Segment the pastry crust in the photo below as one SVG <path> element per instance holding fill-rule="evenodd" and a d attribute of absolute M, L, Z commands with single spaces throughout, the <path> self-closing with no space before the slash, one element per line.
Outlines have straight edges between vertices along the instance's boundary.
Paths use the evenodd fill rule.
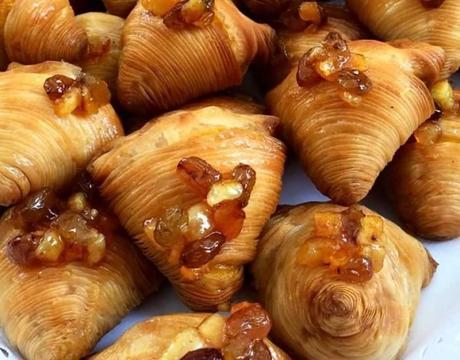
<path fill-rule="evenodd" d="M 378 175 L 392 158 L 394 154 L 422 122 L 426 120 L 435 110 L 430 92 L 422 80 L 428 83 L 432 83 L 437 80 L 444 61 L 443 49 L 425 44 L 401 41 L 392 45 L 372 40 L 359 40 L 348 43 L 352 53 L 362 54 L 366 58 L 368 69 L 366 73 L 372 83 L 372 88 L 359 105 L 355 107 L 344 102 L 338 95 L 337 85 L 333 82 L 323 80 L 311 86 L 299 87 L 296 77 L 297 69 L 293 69 L 284 81 L 267 94 L 267 102 L 272 114 L 280 117 L 282 130 L 287 143 L 291 146 L 299 157 L 306 171 L 321 192 L 339 204 L 352 204 L 358 202 L 365 197 L 373 185 Z"/>
<path fill-rule="evenodd" d="M 8 15 L 3 29 L 6 52 L 10 61 L 15 61 L 24 64 L 34 64 L 49 60 L 74 62 L 82 58 L 88 48 L 88 38 L 84 29 L 77 23 L 74 12 L 68 0 L 34 0 L 33 7 L 29 0 L 16 0 Z"/>
<path fill-rule="evenodd" d="M 115 112 L 110 104 L 102 106 L 97 113 L 86 116 L 79 116 L 72 114 L 62 117 L 56 115 L 53 109 L 53 104 L 49 99 L 43 87 L 46 79 L 57 74 L 61 74 L 74 78 L 79 74 L 81 68 L 62 62 L 46 62 L 36 65 L 24 66 L 12 64 L 9 71 L 0 73 L 0 91 L 2 95 L 0 102 L 0 206 L 6 206 L 16 203 L 30 193 L 43 187 L 50 187 L 56 190 L 60 189 L 69 183 L 79 171 L 83 170 L 92 157 L 115 138 L 123 134 L 121 124 Z"/>
<path fill-rule="evenodd" d="M 358 16 L 363 23 L 376 35 L 385 40 L 407 39 L 429 43 L 444 48 L 446 52 L 446 60 L 441 77 L 446 79 L 460 67 L 460 5 L 457 0 L 446 0 L 437 8 L 428 8 L 423 6 L 421 0 L 409 0 L 387 1 L 377 0 L 347 0 L 348 5 Z"/>
<path fill-rule="evenodd" d="M 204 321 L 210 318 L 213 314 L 201 313 L 186 313 L 182 314 L 178 314 L 155 317 L 134 326 L 124 333 L 117 342 L 91 358 L 91 360 L 113 360 L 117 359 L 142 360 L 159 360 L 169 347 L 178 334 L 189 328 L 197 329 Z M 273 360 L 289 360 L 290 358 L 279 348 L 265 337 L 264 342 L 269 349 Z"/>
<path fill-rule="evenodd" d="M 378 241 L 385 249 L 384 267 L 367 282 L 355 283 L 342 280 L 325 265 L 310 267 L 298 264 L 296 255 L 303 244 L 311 240 L 315 230 L 314 215 L 323 212 L 341 212 L 347 208 L 327 203 L 307 203 L 293 207 L 286 207 L 270 220 L 263 233 L 259 246 L 259 253 L 253 267 L 256 285 L 262 300 L 273 321 L 273 331 L 276 338 L 296 355 L 296 359 L 378 359 L 383 360 L 398 359 L 403 351 L 419 299 L 421 288 L 429 284 L 435 269 L 435 263 L 421 244 L 390 221 L 383 219 L 383 232 Z M 377 215 L 360 205 L 358 209 L 368 215 Z"/>
<path fill-rule="evenodd" d="M 174 108 L 201 96 L 240 84 L 249 65 L 255 59 L 263 60 L 268 58 L 274 36 L 274 32 L 269 26 L 258 24 L 243 15 L 230 0 L 215 0 L 214 19 L 210 24 L 200 27 L 180 29 L 168 28 L 161 17 L 155 16 L 144 8 L 140 1 L 127 19 L 122 38 L 123 46 L 120 62 L 120 70 L 118 80 L 118 91 L 119 99 L 124 108 L 135 113 L 156 113 Z"/>
<path fill-rule="evenodd" d="M 43 360 L 80 359 L 90 351 L 104 334 L 114 327 L 131 309 L 140 304 L 144 298 L 158 288 L 161 276 L 130 242 L 124 232 L 116 233 L 107 248 L 105 258 L 99 265 L 91 267 L 77 261 L 57 266 L 24 267 L 16 264 L 7 255 L 7 243 L 19 233 L 15 224 L 14 207 L 5 213 L 0 221 L 0 323 L 11 345 L 17 348 L 26 359 Z"/>
<path fill-rule="evenodd" d="M 400 149 L 384 174 L 388 194 L 402 220 L 409 230 L 425 238 L 441 240 L 453 238 L 460 235 L 460 165 L 459 161 L 460 151 L 460 115 L 453 113 L 444 113 L 440 119 L 424 125 L 432 126 L 439 131 L 440 138 L 428 143 L 420 143 L 415 140 L 410 141 Z M 456 89 L 455 93 L 457 100 L 460 100 L 460 91 Z"/>
<path fill-rule="evenodd" d="M 281 189 L 281 179 L 285 157 L 285 149 L 283 144 L 271 136 L 278 119 L 271 116 L 253 114 L 255 107 L 241 101 L 228 100 L 212 100 L 209 107 L 204 103 L 166 114 L 150 122 L 140 130 L 114 143 L 111 150 L 94 161 L 88 169 L 96 183 L 100 185 L 101 194 L 106 199 L 125 227 L 143 251 L 171 281 L 186 304 L 195 309 L 215 309 L 218 305 L 228 302 L 243 282 L 243 265 L 254 259 L 258 235 L 266 221 L 275 210 Z M 226 173 L 240 163 L 249 165 L 256 171 L 256 182 L 247 206 L 244 210 L 246 218 L 240 235 L 225 244 L 220 252 L 209 264 L 212 269 L 197 280 L 191 282 L 182 280 L 179 267 L 168 262 L 167 254 L 150 240 L 144 231 L 144 221 L 153 218 L 158 218 L 165 209 L 180 206 L 186 207 L 197 203 L 200 199 L 174 174 L 180 159 L 195 155 L 208 162 L 217 170 Z"/>

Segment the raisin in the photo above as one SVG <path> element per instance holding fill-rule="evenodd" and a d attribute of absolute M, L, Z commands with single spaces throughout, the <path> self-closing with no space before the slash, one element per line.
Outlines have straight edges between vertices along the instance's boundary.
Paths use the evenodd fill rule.
<path fill-rule="evenodd" d="M 222 360 L 224 359 L 222 355 L 220 350 L 213 348 L 205 348 L 196 350 L 189 352 L 180 359 L 182 360 Z"/>
<path fill-rule="evenodd" d="M 25 202 L 25 204 L 19 207 L 19 213 L 24 223 L 26 229 L 37 223 L 54 220 L 58 215 L 62 208 L 62 204 L 51 189 L 45 188 L 28 196 Z"/>
<path fill-rule="evenodd" d="M 364 95 L 370 91 L 372 87 L 372 83 L 370 79 L 363 73 L 358 70 L 352 69 L 345 69 L 340 71 L 337 80 L 337 84 L 343 89 L 354 94 L 360 95 Z"/>
<path fill-rule="evenodd" d="M 67 91 L 70 88 L 75 84 L 75 80 L 66 76 L 58 74 L 46 79 L 44 84 L 44 88 L 50 100 L 54 101 L 60 99 Z"/>
<path fill-rule="evenodd" d="M 240 335 L 243 335 L 252 340 L 263 339 L 268 335 L 271 329 L 271 321 L 267 313 L 260 304 L 254 303 L 243 303 L 232 307 L 231 315 L 226 321 L 226 333 L 230 338 L 234 338 Z"/>
<path fill-rule="evenodd" d="M 179 177 L 184 183 L 188 185 L 204 198 L 205 198 L 211 187 L 215 182 L 220 181 L 222 177 L 221 173 L 216 170 L 209 164 L 205 161 L 197 157 L 188 157 L 190 158 L 185 158 L 180 161 L 177 166 L 177 173 Z"/>
<path fill-rule="evenodd" d="M 420 0 L 422 5 L 427 8 L 437 8 L 441 6 L 444 2 L 446 0 Z"/>
<path fill-rule="evenodd" d="M 250 196 L 255 184 L 256 180 L 256 174 L 255 170 L 248 165 L 244 164 L 240 164 L 233 169 L 232 175 L 235 180 L 242 184 L 243 188 L 243 194 L 239 199 L 241 203 L 243 208 L 247 206 Z"/>
<path fill-rule="evenodd" d="M 33 233 L 29 233 L 24 235 L 16 237 L 8 241 L 6 249 L 8 257 L 18 265 L 30 265 L 33 260 L 35 250 L 38 246 L 41 237 Z"/>
<path fill-rule="evenodd" d="M 357 240 L 358 233 L 361 227 L 361 220 L 366 215 L 362 211 L 355 207 L 351 207 L 346 210 L 342 212 L 342 223 L 341 240 L 346 243 L 356 244 Z"/>
<path fill-rule="evenodd" d="M 190 268 L 198 268 L 204 265 L 214 258 L 219 252 L 221 248 L 225 242 L 225 237 L 221 233 L 217 232 L 213 232 L 204 238 L 200 240 L 194 241 L 187 244 L 184 249 L 181 257 L 183 265 Z"/>
<path fill-rule="evenodd" d="M 372 264 L 371 260 L 366 257 L 358 256 L 348 260 L 348 261 L 345 265 L 338 267 L 337 271 L 340 276 L 341 280 L 352 282 L 362 282 L 369 281 L 372 277 L 373 273 Z"/>

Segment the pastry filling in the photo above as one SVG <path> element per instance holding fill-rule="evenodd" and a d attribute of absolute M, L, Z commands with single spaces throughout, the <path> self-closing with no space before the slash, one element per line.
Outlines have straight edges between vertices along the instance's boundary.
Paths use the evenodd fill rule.
<path fill-rule="evenodd" d="M 384 247 L 378 243 L 383 233 L 383 222 L 380 216 L 372 215 L 366 215 L 356 207 L 352 207 L 339 213 L 335 212 L 317 212 L 314 217 L 315 225 L 314 236 L 306 241 L 300 248 L 297 254 L 297 262 L 301 265 L 313 268 L 320 266 L 326 266 L 342 280 L 353 282 L 364 282 L 370 280 L 374 274 L 380 271 L 383 267 L 385 255 Z"/>
<path fill-rule="evenodd" d="M 212 21 L 214 16 L 214 0 L 141 0 L 143 7 L 154 15 L 157 16 L 162 17 L 165 25 L 169 28 L 178 29 L 182 29 L 189 26 L 197 26 L 201 27 L 209 25 Z"/>
<path fill-rule="evenodd" d="M 326 23 L 327 21 L 327 15 L 321 6 L 315 1 L 293 1 L 291 2 L 287 1 L 285 10 L 281 13 L 280 18 L 281 23 L 287 28 L 292 31 L 300 31 L 308 28 L 314 31 L 317 27 Z"/>
<path fill-rule="evenodd" d="M 110 103 L 111 94 L 106 83 L 91 76 L 81 72 L 75 79 L 62 75 L 55 75 L 47 79 L 44 84 L 44 89 L 53 105 L 56 115 L 61 116 L 65 116 L 70 114 L 74 114 L 84 116 L 93 114 L 98 112 L 99 108 Z"/>
<path fill-rule="evenodd" d="M 145 232 L 149 239 L 165 250 L 169 251 L 169 262 L 181 266 L 181 271 L 184 278 L 194 279 L 204 271 L 203 267 L 217 255 L 226 242 L 235 238 L 240 234 L 245 217 L 243 209 L 247 206 L 256 178 L 256 173 L 250 166 L 242 164 L 235 167 L 230 174 L 222 174 L 202 159 L 195 157 L 181 159 L 177 167 L 177 174 L 180 179 L 201 198 L 201 201 L 187 208 L 175 207 L 167 209 L 162 216 L 154 219 L 147 220 L 144 225 Z"/>
<path fill-rule="evenodd" d="M 364 56 L 360 54 L 352 53 L 348 47 L 347 43 L 338 32 L 330 32 L 319 46 L 312 48 L 302 56 L 299 62 L 297 74 L 297 82 L 300 87 L 309 87 L 314 85 L 323 79 L 327 81 L 333 82 L 337 85 L 338 95 L 347 103 L 353 106 L 357 106 L 361 103 L 363 96 L 369 93 L 372 88 L 372 82 L 365 73 L 368 69 L 367 62 Z"/>
<path fill-rule="evenodd" d="M 441 6 L 444 2 L 446 0 L 420 0 L 422 5 L 427 8 L 437 8 Z"/>
<path fill-rule="evenodd" d="M 12 216 L 14 228 L 20 233 L 7 242 L 7 252 L 10 259 L 17 264 L 24 266 L 57 265 L 75 261 L 79 261 L 91 266 L 96 265 L 103 260 L 110 237 L 117 226 L 115 220 L 101 209 L 93 206 L 90 200 L 92 196 L 88 191 L 87 186 L 72 195 L 65 201 L 59 198 L 49 189 L 44 189 L 31 195 L 14 208 Z"/>
<path fill-rule="evenodd" d="M 222 360 L 227 359 L 236 360 L 240 359 L 249 360 L 268 360 L 272 359 L 271 353 L 267 346 L 263 341 L 268 335 L 271 329 L 271 321 L 265 310 L 258 304 L 243 302 L 232 307 L 230 316 L 225 320 L 220 314 L 215 314 L 205 319 L 201 325 L 196 329 L 187 329 L 178 334 L 161 359 L 162 360 L 176 359 L 187 360 Z"/>

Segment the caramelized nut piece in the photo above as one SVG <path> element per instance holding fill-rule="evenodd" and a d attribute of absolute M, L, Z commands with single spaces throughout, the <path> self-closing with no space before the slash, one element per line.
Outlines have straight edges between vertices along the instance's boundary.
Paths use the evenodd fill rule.
<path fill-rule="evenodd" d="M 60 236 L 56 231 L 52 230 L 47 230 L 43 236 L 38 246 L 35 251 L 35 256 L 40 260 L 46 262 L 57 262 L 64 250 L 65 245 Z"/>
<path fill-rule="evenodd" d="M 453 112 L 455 109 L 455 102 L 454 93 L 452 88 L 448 80 L 443 80 L 436 83 L 431 89 L 431 93 L 436 104 L 440 107 L 442 111 L 447 112 Z"/>
<path fill-rule="evenodd" d="M 104 258 L 106 250 L 106 245 L 105 236 L 102 234 L 98 234 L 98 235 L 87 242 L 87 251 L 88 255 L 86 260 L 89 265 L 94 265 L 99 263 Z"/>
<path fill-rule="evenodd" d="M 233 180 L 225 180 L 213 184 L 207 195 L 207 202 L 209 206 L 214 206 L 224 201 L 234 200 L 238 199 L 242 196 L 244 188 L 240 182 Z"/>

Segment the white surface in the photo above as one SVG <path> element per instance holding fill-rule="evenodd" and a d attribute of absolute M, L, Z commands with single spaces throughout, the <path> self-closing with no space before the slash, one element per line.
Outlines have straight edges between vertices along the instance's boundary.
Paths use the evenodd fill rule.
<path fill-rule="evenodd" d="M 460 239 L 444 242 L 425 242 L 426 247 L 430 250 L 433 256 L 440 264 L 430 286 L 422 291 L 422 296 L 404 360 L 460 360 Z M 166 286 L 158 293 L 154 294 L 141 306 L 129 314 L 120 325 L 115 328 L 104 337 L 97 346 L 96 350 L 100 350 L 113 342 L 128 328 L 138 322 L 153 316 L 178 312 L 190 311 L 180 303 L 170 286 Z M 287 165 L 283 192 L 281 199 L 281 204 L 296 204 L 308 201 L 328 200 L 318 192 L 304 174 L 298 165 L 291 162 Z M 378 189 L 374 189 L 370 195 L 365 199 L 364 204 L 388 218 L 394 219 L 395 217 L 384 197 Z M 254 299 L 254 294 L 247 288 L 237 297 L 241 299 L 245 298 Z M 7 359 L 0 350 L 0 360 L 13 360 L 20 359 L 12 353 Z M 0 336 L 0 347 L 6 347 Z"/>

